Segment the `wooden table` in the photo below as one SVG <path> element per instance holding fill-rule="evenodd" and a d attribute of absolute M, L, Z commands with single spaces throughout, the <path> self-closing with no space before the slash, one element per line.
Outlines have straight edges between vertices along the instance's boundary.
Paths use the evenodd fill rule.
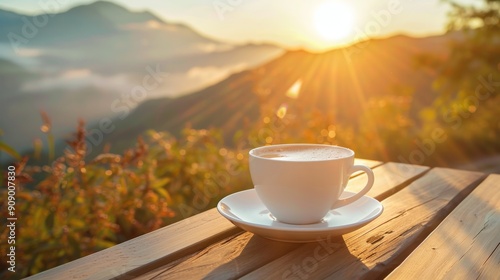
<path fill-rule="evenodd" d="M 420 166 L 397 163 L 384 163 L 366 160 L 356 160 L 374 168 L 375 183 L 369 195 L 382 202 L 384 209 L 383 214 L 372 222 L 353 232 L 340 236 L 334 236 L 322 241 L 301 244 L 272 241 L 241 230 L 225 219 L 213 209 L 102 251 L 33 276 L 29 279 L 229 279 L 237 278 L 250 279 L 376 279 L 380 278 L 397 279 L 500 279 L 500 175 L 490 175 L 477 172 Z M 364 185 L 365 177 L 355 173 L 349 184 L 348 190 L 356 190 Z"/>

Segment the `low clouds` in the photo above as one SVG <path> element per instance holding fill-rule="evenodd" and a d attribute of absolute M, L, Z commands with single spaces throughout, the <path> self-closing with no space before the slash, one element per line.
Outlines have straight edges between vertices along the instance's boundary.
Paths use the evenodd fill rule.
<path fill-rule="evenodd" d="M 126 74 L 118 74 L 107 76 L 97 74 L 88 69 L 71 69 L 62 72 L 57 75 L 46 77 L 28 82 L 24 84 L 21 90 L 26 92 L 37 93 L 41 91 L 44 91 L 56 89 L 68 89 L 73 90 L 88 87 L 95 87 L 103 90 L 116 91 L 123 91 L 131 87 L 134 84 Z"/>
<path fill-rule="evenodd" d="M 22 86 L 21 90 L 25 92 L 35 94 L 41 91 L 60 90 L 58 89 L 76 90 L 84 88 L 97 88 L 104 91 L 117 92 L 126 92 L 139 83 L 142 77 L 138 74 L 122 73 L 111 75 L 103 75 L 95 72 L 87 68 L 77 68 L 62 71 L 57 74 L 41 78 L 27 82 Z M 167 96 L 172 97 L 182 95 L 221 81 L 233 73 L 244 70 L 247 66 L 244 62 L 237 64 L 219 67 L 213 66 L 195 66 L 184 72 L 170 73 L 161 84 L 158 88 L 151 92 L 150 97 L 156 97 Z"/>

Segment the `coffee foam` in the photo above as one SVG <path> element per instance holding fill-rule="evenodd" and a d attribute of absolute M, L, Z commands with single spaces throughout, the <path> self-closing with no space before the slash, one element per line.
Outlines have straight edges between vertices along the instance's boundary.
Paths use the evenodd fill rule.
<path fill-rule="evenodd" d="M 315 161 L 336 159 L 348 157 L 353 154 L 348 150 L 332 147 L 319 147 L 315 146 L 311 147 L 303 146 L 294 146 L 291 147 L 268 148 L 255 154 L 260 157 L 269 158 L 286 161 Z"/>

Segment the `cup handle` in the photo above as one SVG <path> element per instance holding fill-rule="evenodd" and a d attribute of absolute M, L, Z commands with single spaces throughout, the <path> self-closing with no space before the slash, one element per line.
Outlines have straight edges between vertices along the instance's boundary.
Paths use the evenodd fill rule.
<path fill-rule="evenodd" d="M 342 207 L 351 203 L 360 198 L 364 195 L 370 190 L 373 185 L 374 181 L 374 174 L 372 170 L 368 167 L 363 165 L 354 165 L 351 169 L 350 175 L 357 171 L 363 171 L 367 174 L 368 178 L 368 182 L 362 190 L 356 194 L 344 199 L 337 200 L 332 207 L 332 209 Z"/>

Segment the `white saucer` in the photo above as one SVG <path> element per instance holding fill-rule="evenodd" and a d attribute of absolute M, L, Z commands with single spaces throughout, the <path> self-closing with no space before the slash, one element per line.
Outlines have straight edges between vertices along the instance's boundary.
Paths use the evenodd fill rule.
<path fill-rule="evenodd" d="M 329 211 L 322 221 L 314 224 L 302 225 L 296 225 L 279 222 L 273 217 L 258 197 L 254 189 L 250 189 L 229 195 L 224 198 L 218 203 L 217 208 L 220 214 L 237 226 L 245 230 L 272 240 L 288 242 L 312 242 L 324 239 L 330 236 L 334 236 L 341 235 L 356 230 L 380 216 L 383 211 L 383 207 L 380 202 L 370 197 L 364 196 L 352 203 L 343 207 L 337 208 Z M 345 191 L 342 196 L 349 196 L 355 193 Z"/>

